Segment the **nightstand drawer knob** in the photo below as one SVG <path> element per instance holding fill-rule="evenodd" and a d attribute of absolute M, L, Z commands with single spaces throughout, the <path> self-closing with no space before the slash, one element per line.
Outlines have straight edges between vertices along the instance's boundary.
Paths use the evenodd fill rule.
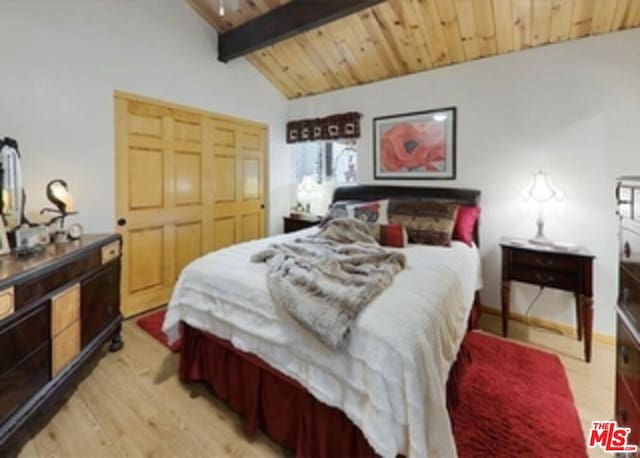
<path fill-rule="evenodd" d="M 629 350 L 626 346 L 622 346 L 620 350 L 621 357 L 624 364 L 628 364 L 629 362 Z"/>
<path fill-rule="evenodd" d="M 536 264 L 541 266 L 545 266 L 546 267 L 554 265 L 554 260 L 552 259 L 546 259 L 546 260 L 542 258 L 536 258 Z"/>
<path fill-rule="evenodd" d="M 537 273 L 536 275 L 536 279 L 540 282 L 552 282 L 555 280 L 555 276 L 551 275 L 546 275 L 546 276 L 540 273 Z"/>
<path fill-rule="evenodd" d="M 627 240 L 624 244 L 623 250 L 624 254 L 625 257 L 628 258 L 631 256 L 631 247 L 628 241 Z"/>

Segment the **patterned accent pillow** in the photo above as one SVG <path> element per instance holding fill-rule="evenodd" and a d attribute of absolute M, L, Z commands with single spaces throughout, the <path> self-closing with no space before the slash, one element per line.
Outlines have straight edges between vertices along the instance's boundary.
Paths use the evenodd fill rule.
<path fill-rule="evenodd" d="M 347 205 L 348 217 L 357 219 L 368 223 L 387 224 L 389 223 L 388 216 L 388 211 L 389 199 L 381 200 L 357 203 L 358 204 Z"/>
<path fill-rule="evenodd" d="M 454 203 L 429 200 L 405 200 L 396 202 L 390 216 L 390 222 L 393 224 L 401 224 L 406 228 L 410 241 L 414 243 L 431 245 L 446 246 L 450 246 L 453 231 L 459 206 Z"/>
<path fill-rule="evenodd" d="M 406 230 L 401 224 L 374 224 L 371 228 L 374 237 L 380 244 L 382 246 L 401 248 L 405 247 L 408 243 L 408 235 Z"/>
<path fill-rule="evenodd" d="M 327 213 L 323 218 L 320 223 L 321 227 L 325 225 L 330 221 L 334 219 L 341 218 L 345 218 L 349 217 L 347 206 L 356 203 L 356 201 L 338 201 L 331 204 Z"/>

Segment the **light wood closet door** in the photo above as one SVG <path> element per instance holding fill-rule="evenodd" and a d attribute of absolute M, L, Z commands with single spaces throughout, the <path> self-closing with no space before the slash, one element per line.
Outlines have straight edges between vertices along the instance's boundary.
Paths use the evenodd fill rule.
<path fill-rule="evenodd" d="M 233 123 L 217 119 L 209 119 L 206 124 L 213 160 L 214 188 L 213 249 L 219 249 L 237 243 L 264 237 L 265 219 L 264 203 L 265 199 L 265 155 L 266 129 L 257 127 Z"/>
<path fill-rule="evenodd" d="M 238 242 L 264 236 L 264 223 L 266 128 L 254 123 L 215 118 L 208 112 L 117 94 L 115 99 L 116 119 L 116 150 L 117 228 L 123 238 L 122 307 L 124 316 L 130 316 L 167 303 L 179 274 L 185 266 L 205 253 Z"/>

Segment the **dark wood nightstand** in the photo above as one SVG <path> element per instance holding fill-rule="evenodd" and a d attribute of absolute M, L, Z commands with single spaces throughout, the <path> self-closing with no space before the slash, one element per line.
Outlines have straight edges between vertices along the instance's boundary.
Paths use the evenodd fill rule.
<path fill-rule="evenodd" d="M 508 337 L 508 323 L 510 311 L 510 287 L 511 281 L 517 281 L 544 287 L 557 289 L 574 293 L 576 302 L 577 328 L 578 340 L 584 340 L 584 352 L 586 361 L 590 362 L 591 356 L 592 328 L 593 324 L 593 285 L 592 274 L 594 257 L 585 247 L 579 247 L 574 250 L 563 250 L 548 246 L 535 245 L 524 241 L 517 241 L 507 238 L 503 238 L 500 244 L 502 248 L 502 318 L 503 336 Z"/>
<path fill-rule="evenodd" d="M 297 215 L 295 216 L 287 216 L 283 217 L 284 223 L 284 232 L 289 233 L 301 230 L 319 224 L 322 218 L 318 216 L 312 215 Z"/>

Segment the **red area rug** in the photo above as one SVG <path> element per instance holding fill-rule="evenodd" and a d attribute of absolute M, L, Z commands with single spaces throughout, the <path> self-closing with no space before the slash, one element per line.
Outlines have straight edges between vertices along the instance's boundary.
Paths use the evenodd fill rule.
<path fill-rule="evenodd" d="M 478 333 L 470 333 L 466 341 L 472 358 L 472 364 L 461 379 L 460 405 L 452 412 L 453 429 L 460 457 L 586 457 L 585 439 L 563 366 L 557 356 L 510 342 L 502 339 Z M 165 311 L 161 310 L 137 320 L 138 325 L 164 345 L 168 346 L 161 329 Z M 170 349 L 175 352 L 179 351 L 180 341 Z"/>
<path fill-rule="evenodd" d="M 181 340 L 176 341 L 173 345 L 169 345 L 166 337 L 162 330 L 166 309 L 162 309 L 139 318 L 137 321 L 138 326 L 144 330 L 154 338 L 175 353 L 180 351 L 182 344 Z"/>

